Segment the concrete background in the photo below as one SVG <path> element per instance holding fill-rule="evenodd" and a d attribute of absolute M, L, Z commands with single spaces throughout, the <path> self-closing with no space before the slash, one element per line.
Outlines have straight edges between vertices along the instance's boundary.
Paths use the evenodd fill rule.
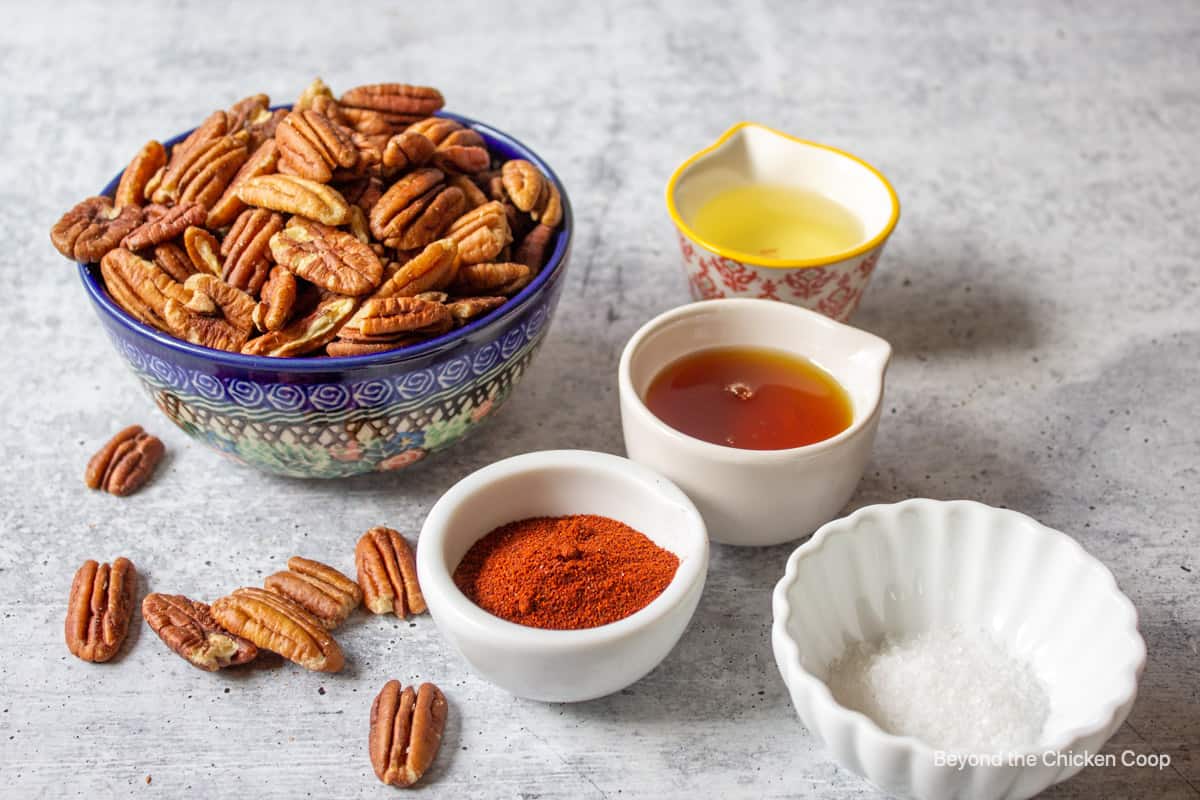
<path fill-rule="evenodd" d="M 5 291 L 0 337 L 10 344 L 0 394 L 4 464 L 0 476 L 0 795 L 7 797 L 387 797 L 365 754 L 368 704 L 386 678 L 437 680 L 453 708 L 444 748 L 418 795 L 454 797 L 871 797 L 871 788 L 829 761 L 792 711 L 769 652 L 769 593 L 791 548 L 715 551 L 702 607 L 678 647 L 655 673 L 616 697 L 569 707 L 515 700 L 469 674 L 426 617 L 411 624 L 359 615 L 340 636 L 353 664 L 333 677 L 268 663 L 212 676 L 187 666 L 139 624 L 116 662 L 89 666 L 68 655 L 61 635 L 71 573 L 84 558 L 131 557 L 153 589 L 210 598 L 270 573 L 297 551 L 351 569 L 354 538 L 377 522 L 415 534 L 430 503 L 465 473 L 510 454 L 566 446 L 621 452 L 614 374 L 621 344 L 648 317 L 688 299 L 661 190 L 673 166 L 738 120 L 751 119 L 846 148 L 876 163 L 896 184 L 904 216 L 854 322 L 891 340 L 896 350 L 875 457 L 851 506 L 921 496 L 974 499 L 1019 509 L 1074 536 L 1110 566 L 1139 609 L 1150 656 L 1137 707 L 1108 749 L 1171 753 L 1172 769 L 1091 769 L 1049 793 L 1049 797 L 1200 797 L 1200 539 L 1196 511 L 1200 434 L 1200 310 L 1195 243 L 1200 232 L 1195 132 L 1200 129 L 1200 7 L 1193 2 L 958 3 L 923 0 L 905 4 L 695 3 L 325 3 L 42 3 L 11 11 L 0 31 L 0 242 Z M 562 175 L 575 206 L 579 232 L 562 307 L 544 348 L 511 402 L 469 445 L 409 473 L 321 484 L 275 479 L 235 466 L 189 441 L 154 410 L 110 348 L 69 266 L 51 249 L 46 232 L 62 211 L 106 182 L 148 137 L 172 135 L 253 90 L 289 101 L 317 73 L 336 89 L 386 79 L 439 85 L 452 108 L 489 121 L 533 145 Z M 171 454 L 150 487 L 127 501 L 84 490 L 80 479 L 87 457 L 115 430 L 136 420 L 165 439 Z"/>

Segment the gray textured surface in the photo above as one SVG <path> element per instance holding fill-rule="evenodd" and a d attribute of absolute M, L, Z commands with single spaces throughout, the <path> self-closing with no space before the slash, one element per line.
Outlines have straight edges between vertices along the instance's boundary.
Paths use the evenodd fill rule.
<path fill-rule="evenodd" d="M 690 630 L 660 669 L 619 696 L 572 707 L 516 701 L 468 674 L 425 617 L 409 624 L 359 616 L 342 638 L 353 663 L 338 677 L 267 666 L 212 676 L 190 668 L 139 627 L 115 663 L 86 666 L 62 645 L 62 616 L 71 573 L 84 557 L 131 556 L 152 588 L 206 597 L 266 575 L 296 551 L 350 568 L 354 537 L 380 521 L 414 533 L 433 499 L 465 473 L 509 454 L 559 446 L 621 451 L 614 376 L 619 347 L 642 320 L 687 299 L 661 189 L 673 165 L 741 118 L 843 146 L 877 163 L 898 186 L 905 214 L 855 322 L 890 339 L 897 348 L 875 457 L 853 506 L 919 496 L 972 498 L 1020 509 L 1073 535 L 1109 565 L 1140 610 L 1150 658 L 1137 707 L 1111 747 L 1173 754 L 1173 770 L 1091 769 L 1049 793 L 1056 797 L 1200 797 L 1200 541 L 1195 504 L 1200 438 L 1200 299 L 1194 243 L 1200 235 L 1195 136 L 1200 127 L 1200 11 L 1194 2 L 1022 4 L 990 10 L 928 0 L 886 10 L 836 4 L 747 3 L 736 15 L 698 4 L 422 4 L 326 4 L 298 12 L 283 4 L 39 4 L 11 14 L 0 30 L 4 124 L 0 126 L 0 259 L 7 289 L 0 335 L 10 346 L 0 393 L 4 463 L 0 487 L 0 795 L 17 797 L 132 796 L 386 797 L 364 754 L 368 703 L 386 677 L 439 681 L 453 704 L 444 750 L 420 795 L 455 797 L 873 796 L 868 786 L 829 762 L 792 712 L 768 650 L 769 593 L 791 548 L 715 551 L 706 595 Z M 580 233 L 562 307 L 545 347 L 512 401 L 468 447 L 412 473 L 324 484 L 273 479 L 233 466 L 175 432 L 139 392 L 102 335 L 71 270 L 50 248 L 46 231 L 65 207 L 101 186 L 149 136 L 172 134 L 251 90 L 290 100 L 315 73 L 337 88 L 388 78 L 440 85 L 453 108 L 489 121 L 532 144 L 561 173 L 574 201 Z M 165 439 L 172 455 L 148 490 L 125 501 L 85 491 L 79 479 L 87 456 L 118 426 L 142 421 Z"/>

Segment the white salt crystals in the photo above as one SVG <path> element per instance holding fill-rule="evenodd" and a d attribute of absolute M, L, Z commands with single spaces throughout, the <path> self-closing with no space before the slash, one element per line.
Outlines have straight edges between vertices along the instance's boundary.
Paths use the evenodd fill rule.
<path fill-rule="evenodd" d="M 1050 709 L 1047 692 L 1028 664 L 1015 659 L 985 632 L 946 628 L 874 644 L 860 643 L 851 647 L 831 666 L 828 685 L 837 703 L 863 713 L 888 733 L 912 736 L 939 750 L 976 753 L 1000 753 L 1036 747 Z"/>

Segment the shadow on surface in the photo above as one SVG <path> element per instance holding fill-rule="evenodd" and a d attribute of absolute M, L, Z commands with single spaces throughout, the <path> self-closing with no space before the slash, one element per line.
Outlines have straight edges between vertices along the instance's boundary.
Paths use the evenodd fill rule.
<path fill-rule="evenodd" d="M 953 351 L 969 351 L 980 354 L 1008 350 L 1028 350 L 1037 346 L 1037 328 L 1028 293 L 1020 287 L 1000 282 L 1008 270 L 1000 264 L 973 266 L 974 278 L 964 274 L 962 269 L 935 256 L 930 259 L 937 270 L 932 276 L 920 274 L 930 272 L 930 265 L 919 267 L 903 262 L 887 264 L 885 254 L 885 265 L 867 288 L 862 305 L 850 321 L 852 325 L 875 333 L 892 343 L 897 358 L 915 356 L 922 359 Z"/>

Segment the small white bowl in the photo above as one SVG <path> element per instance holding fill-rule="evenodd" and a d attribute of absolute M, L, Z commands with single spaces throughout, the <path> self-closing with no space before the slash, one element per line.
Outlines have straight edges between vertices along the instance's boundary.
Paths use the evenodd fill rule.
<path fill-rule="evenodd" d="M 794 552 L 774 593 L 772 638 L 776 660 L 799 717 L 839 763 L 889 793 L 925 800 L 1027 798 L 1080 771 L 1085 753 L 1096 754 L 1130 713 L 1146 657 L 1134 606 L 1119 590 L 1111 573 L 1073 539 L 1022 514 L 969 501 L 914 499 L 891 505 L 872 505 L 828 524 Z M 955 626 L 988 630 L 1014 657 L 1026 661 L 1046 687 L 1051 709 L 1039 743 L 1016 757 L 1005 754 L 998 764 L 976 758 L 961 769 L 951 761 L 938 766 L 935 748 L 915 738 L 888 734 L 866 716 L 837 704 L 826 683 L 830 667 L 849 644 Z M 1074 754 L 1061 762 L 1056 754 Z"/>
<path fill-rule="evenodd" d="M 705 582 L 708 560 L 708 541 L 703 520 L 691 501 L 667 479 L 647 468 L 615 455 L 575 450 L 532 452 L 496 462 L 462 479 L 439 499 L 428 515 L 420 535 L 416 559 L 419 578 L 430 612 L 442 633 L 478 675 L 519 697 L 552 702 L 580 702 L 614 693 L 642 678 L 662 661 L 680 638 L 695 610 Z M 603 626 L 577 630 L 547 630 L 519 625 L 492 615 L 469 600 L 455 585 L 452 574 L 470 547 L 495 528 L 523 518 L 572 514 L 599 514 L 627 524 L 679 557 L 677 573 L 662 594 L 631 616 Z"/>
<path fill-rule="evenodd" d="M 714 541 L 737 545 L 774 545 L 806 536 L 839 513 L 849 500 L 867 464 L 879 422 L 885 374 L 892 347 L 881 338 L 798 306 L 755 299 L 727 299 L 693 303 L 665 312 L 642 326 L 626 344 L 619 366 L 619 394 L 624 441 L 629 458 L 658 470 L 678 484 L 699 507 Z M 642 398 L 656 375 L 673 361 L 700 350 L 733 345 L 774 348 L 807 358 L 829 373 L 848 392 L 854 416 L 849 428 L 829 439 L 803 447 L 777 450 L 743 450 L 696 439 L 669 426 L 651 412 Z"/>

